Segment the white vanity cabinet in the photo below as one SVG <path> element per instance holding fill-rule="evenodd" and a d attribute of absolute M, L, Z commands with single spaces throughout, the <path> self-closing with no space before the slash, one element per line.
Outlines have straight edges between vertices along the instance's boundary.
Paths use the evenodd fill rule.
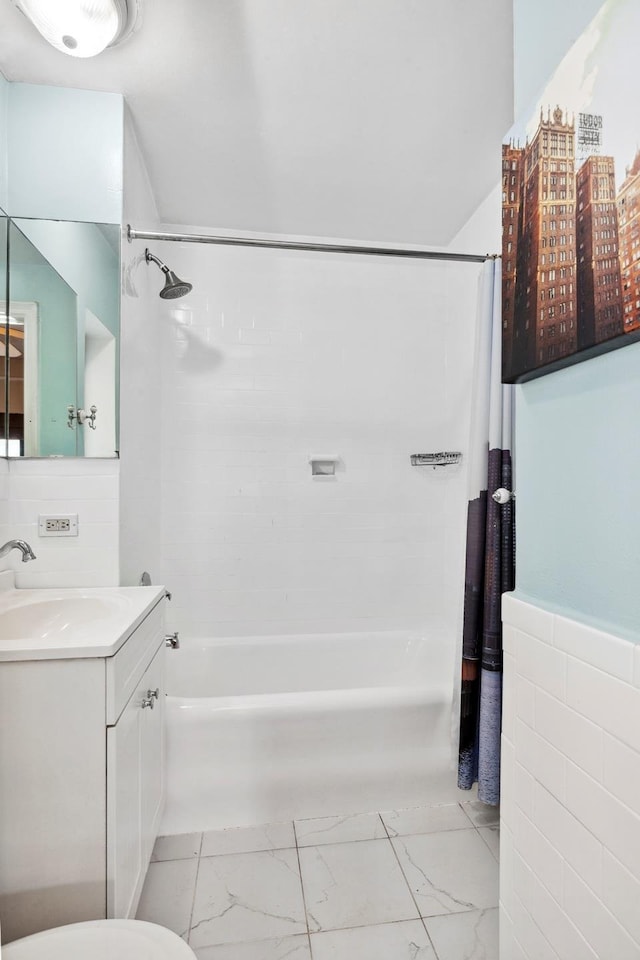
<path fill-rule="evenodd" d="M 0 924 L 5 942 L 51 927 L 89 919 L 134 917 L 162 811 L 164 730 L 164 591 L 151 590 L 128 635 L 121 637 L 112 656 L 108 645 L 90 650 L 85 639 L 77 658 L 68 646 L 63 654 L 47 660 L 47 650 L 31 651 L 32 658 L 0 660 Z M 144 588 L 126 588 L 137 593 Z"/>

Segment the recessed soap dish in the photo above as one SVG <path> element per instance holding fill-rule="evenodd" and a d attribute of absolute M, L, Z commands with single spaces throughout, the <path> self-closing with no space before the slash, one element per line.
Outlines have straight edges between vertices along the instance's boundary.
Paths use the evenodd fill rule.
<path fill-rule="evenodd" d="M 312 477 L 317 478 L 335 478 L 336 471 L 336 467 L 341 458 L 337 455 L 331 454 L 321 454 L 319 455 L 314 455 L 309 458 L 309 462 L 311 466 Z"/>

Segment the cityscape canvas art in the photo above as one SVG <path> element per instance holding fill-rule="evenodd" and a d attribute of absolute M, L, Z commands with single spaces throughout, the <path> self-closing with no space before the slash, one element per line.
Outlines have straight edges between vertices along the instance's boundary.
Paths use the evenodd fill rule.
<path fill-rule="evenodd" d="M 640 339 L 640 114 L 635 108 L 640 90 L 640 70 L 629 84 L 629 63 L 635 60 L 635 40 L 640 34 L 640 5 L 626 0 L 609 0 L 560 66 L 525 120 L 515 125 L 502 147 L 502 268 L 503 382 L 516 382 L 530 379 Z"/>

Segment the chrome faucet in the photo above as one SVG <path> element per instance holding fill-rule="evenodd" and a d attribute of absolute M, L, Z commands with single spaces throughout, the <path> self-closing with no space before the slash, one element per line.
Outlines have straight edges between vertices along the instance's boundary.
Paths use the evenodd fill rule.
<path fill-rule="evenodd" d="M 30 545 L 26 541 L 19 539 L 15 539 L 7 542 L 0 549 L 0 558 L 2 558 L 8 554 L 12 549 L 19 549 L 22 554 L 22 561 L 25 562 L 36 559 L 36 557 Z"/>

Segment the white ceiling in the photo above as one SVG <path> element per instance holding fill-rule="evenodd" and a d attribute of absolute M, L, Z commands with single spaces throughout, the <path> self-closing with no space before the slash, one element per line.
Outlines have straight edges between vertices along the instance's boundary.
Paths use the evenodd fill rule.
<path fill-rule="evenodd" d="M 439 245 L 447 244 L 499 180 L 500 141 L 512 122 L 512 0 L 178 0 L 144 0 L 140 27 L 124 44 L 88 61 L 71 58 L 50 48 L 8 0 L 0 0 L 0 69 L 7 79 L 124 93 L 130 107 L 162 220 L 168 223 L 363 240 Z"/>

